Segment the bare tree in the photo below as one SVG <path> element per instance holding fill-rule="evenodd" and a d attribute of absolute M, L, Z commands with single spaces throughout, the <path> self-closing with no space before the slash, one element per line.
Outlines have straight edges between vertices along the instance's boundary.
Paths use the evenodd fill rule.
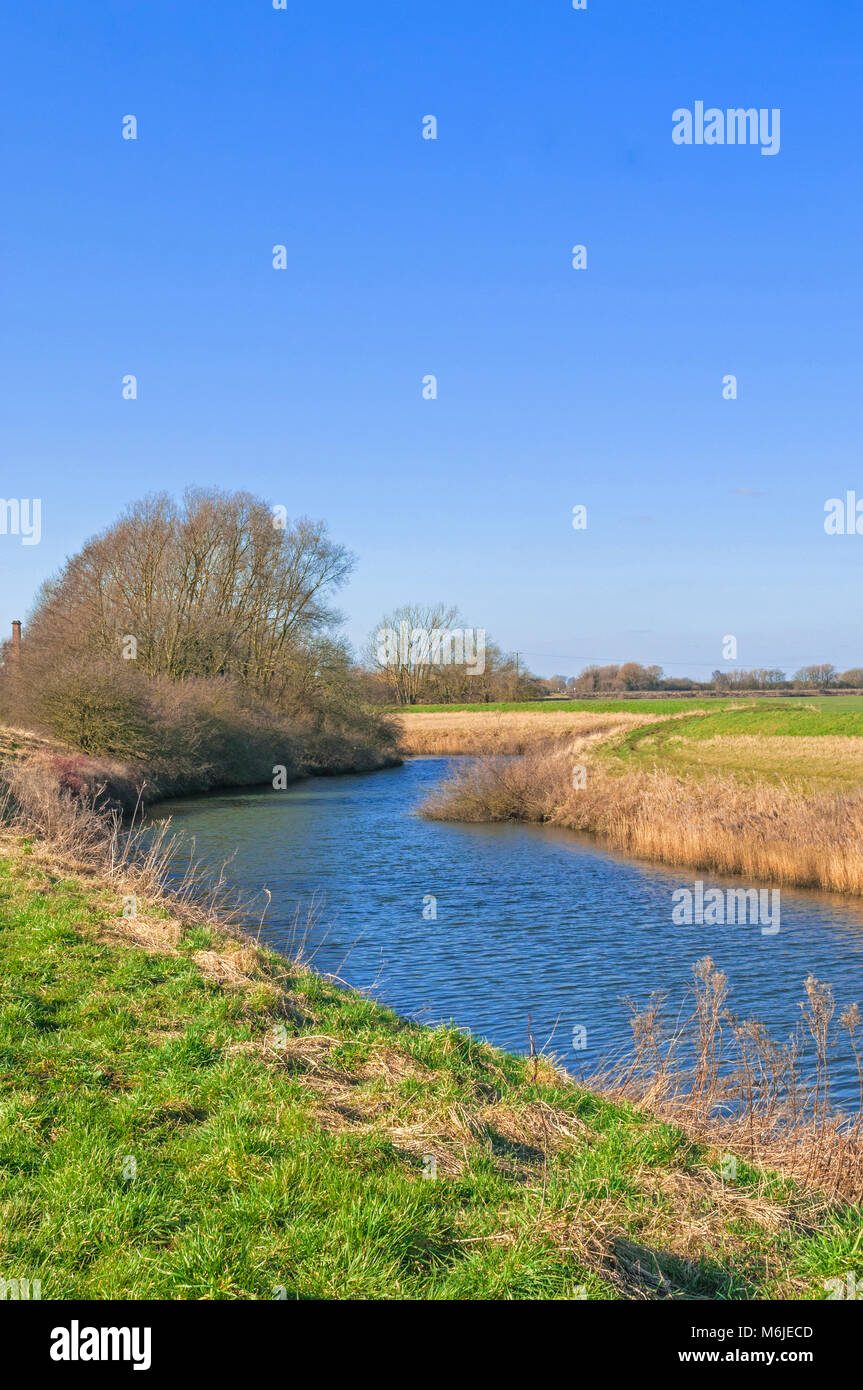
<path fill-rule="evenodd" d="M 329 539 L 325 525 L 304 518 L 283 526 L 266 503 L 245 493 L 228 494 L 215 490 L 189 490 L 180 504 L 162 494 L 131 506 L 120 521 L 88 543 L 43 590 L 27 628 L 26 650 L 31 667 L 47 656 L 55 661 L 61 653 L 97 660 L 118 658 L 133 650 L 137 670 L 151 677 L 162 676 L 174 681 L 203 676 L 231 676 L 276 699 L 289 690 L 305 649 L 313 649 L 339 617 L 328 601 L 351 572 L 353 557 Z"/>
<path fill-rule="evenodd" d="M 837 683 L 838 676 L 836 668 L 832 663 L 822 663 L 803 667 L 795 673 L 793 679 L 795 684 L 806 686 L 815 686 L 819 688 L 827 688 Z"/>
<path fill-rule="evenodd" d="M 443 639 L 458 623 L 457 609 L 439 603 L 434 605 L 409 604 L 398 608 L 383 617 L 376 630 L 370 635 L 367 654 L 372 669 L 377 670 L 386 683 L 396 703 L 406 705 L 415 703 L 428 680 L 430 669 Z"/>

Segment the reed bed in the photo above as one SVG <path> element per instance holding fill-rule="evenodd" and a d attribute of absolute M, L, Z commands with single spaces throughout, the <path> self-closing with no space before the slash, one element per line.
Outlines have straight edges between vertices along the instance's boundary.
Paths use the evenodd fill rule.
<path fill-rule="evenodd" d="M 779 1044 L 760 1021 L 737 1018 L 728 1007 L 729 981 L 708 956 L 695 963 L 691 1013 L 668 1022 L 665 997 L 653 995 L 645 1006 L 630 1005 L 633 1046 L 629 1054 L 584 1079 L 586 1085 L 616 1101 L 627 1100 L 678 1125 L 688 1133 L 727 1151 L 727 1176 L 733 1181 L 736 1169 L 732 1154 L 793 1179 L 798 1185 L 846 1202 L 863 1202 L 863 1068 L 861 1064 L 861 1012 L 854 1002 L 837 1018 L 832 987 L 810 975 L 805 981 L 799 1024 L 788 1039 Z M 831 1059 L 843 1041 L 855 1059 L 858 1092 L 855 1114 L 835 1110 L 831 1099 Z"/>
<path fill-rule="evenodd" d="M 644 858 L 784 885 L 804 886 L 863 896 L 863 789 L 806 795 L 786 783 L 745 785 L 732 775 L 687 779 L 662 770 L 613 770 L 590 754 L 591 738 L 583 738 L 564 745 L 540 748 L 517 759 L 491 758 L 456 771 L 422 806 L 429 818 L 470 822 L 516 820 L 539 822 L 598 834 L 614 847 Z M 578 767 L 586 769 L 582 780 L 575 771 Z"/>
<path fill-rule="evenodd" d="M 534 749 L 560 743 L 562 739 L 585 735 L 609 736 L 656 721 L 656 715 L 583 712 L 529 712 L 523 713 L 478 711 L 431 712 L 417 711 L 400 715 L 400 749 L 407 755 L 520 755 Z"/>

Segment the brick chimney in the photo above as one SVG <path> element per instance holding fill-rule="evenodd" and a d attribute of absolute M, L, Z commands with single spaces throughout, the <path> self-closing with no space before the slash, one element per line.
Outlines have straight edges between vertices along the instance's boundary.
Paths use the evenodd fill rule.
<path fill-rule="evenodd" d="M 21 631 L 21 620 L 13 620 L 12 625 L 12 648 L 11 657 L 13 661 L 17 663 L 20 659 Z"/>

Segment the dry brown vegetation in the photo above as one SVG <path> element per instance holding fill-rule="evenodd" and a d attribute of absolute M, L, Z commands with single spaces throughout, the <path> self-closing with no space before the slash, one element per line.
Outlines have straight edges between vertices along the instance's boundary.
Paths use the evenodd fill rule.
<path fill-rule="evenodd" d="M 598 738 L 587 735 L 562 744 L 534 747 L 519 758 L 491 757 L 456 771 L 422 808 L 431 818 L 477 821 L 529 820 L 599 834 L 613 846 L 646 858 L 765 881 L 863 894 L 863 790 L 806 796 L 786 785 L 744 785 L 732 776 L 692 779 L 657 770 L 623 770 L 593 756 Z M 831 989 L 813 978 L 807 980 L 800 1033 L 778 1045 L 758 1021 L 736 1019 L 727 1007 L 727 981 L 708 958 L 697 965 L 693 1017 L 668 1027 L 659 998 L 633 1013 L 634 1049 L 624 1060 L 587 1079 L 588 1086 L 617 1100 L 627 1099 L 673 1121 L 693 1135 L 793 1178 L 799 1185 L 851 1201 L 863 1199 L 863 1072 L 860 1065 L 860 1014 L 855 1004 L 837 1022 L 856 1060 L 860 1086 L 859 1107 L 853 1119 L 834 1112 L 830 1096 L 830 1059 L 836 1027 Z"/>
<path fill-rule="evenodd" d="M 847 786 L 863 784 L 863 738 L 850 735 L 823 735 L 816 737 L 718 734 L 706 739 L 669 738 L 662 749 L 664 757 L 688 772 L 721 768 L 754 779 L 775 776 L 797 784 Z"/>
<path fill-rule="evenodd" d="M 728 1007 L 728 979 L 708 956 L 694 965 L 694 1007 L 689 1017 L 668 1022 L 662 996 L 653 996 L 646 1006 L 630 1008 L 634 1045 L 630 1055 L 587 1079 L 587 1084 L 616 1100 L 628 1099 L 676 1122 L 684 1131 L 795 1180 L 799 1186 L 850 1201 L 863 1200 L 863 1071 L 861 1067 L 861 1014 L 857 1003 L 848 1006 L 836 1021 L 832 988 L 811 975 L 805 982 L 799 1027 L 786 1042 L 777 1043 L 759 1020 L 739 1020 Z M 855 1114 L 836 1112 L 831 1100 L 831 1060 L 838 1034 L 845 1033 L 856 1064 L 858 1092 Z"/>
<path fill-rule="evenodd" d="M 103 794 L 63 786 L 52 767 L 37 759 L 15 759 L 0 764 L 0 826 L 30 835 L 41 847 L 43 859 L 63 869 L 97 878 L 108 890 L 146 900 L 156 910 L 170 909 L 172 916 L 184 922 L 206 923 L 217 916 L 228 931 L 248 920 L 251 905 L 230 888 L 223 870 L 215 873 L 186 854 L 184 871 L 179 872 L 180 854 L 186 843 L 171 830 L 170 819 L 153 828 L 145 827 L 137 817 L 125 821 L 120 811 L 109 806 Z M 131 931 L 147 930 L 149 922 L 130 920 Z"/>
<path fill-rule="evenodd" d="M 781 785 L 744 785 L 732 776 L 689 779 L 661 771 L 613 771 L 598 759 L 591 760 L 585 739 L 530 752 L 517 759 L 492 758 L 457 771 L 424 805 L 424 813 L 432 818 L 467 821 L 528 820 L 599 834 L 613 847 L 650 859 L 780 884 L 806 886 L 859 895 L 863 894 L 863 790 L 801 796 L 798 790 Z M 573 768 L 579 764 L 587 768 L 584 787 L 573 786 Z"/>
<path fill-rule="evenodd" d="M 553 745 L 573 736 L 609 737 L 625 730 L 656 721 L 655 715 L 555 711 L 543 712 L 476 712 L 472 711 L 442 712 L 411 711 L 399 715 L 401 749 L 407 755 L 480 755 L 487 754 L 520 755 L 532 748 Z"/>
<path fill-rule="evenodd" d="M 179 503 L 162 494 L 134 505 L 115 524 L 88 542 L 41 591 L 18 646 L 4 642 L 0 672 L 0 721 L 53 739 L 79 757 L 114 761 L 125 769 L 122 779 L 139 788 L 146 779 L 150 797 L 270 781 L 275 767 L 285 767 L 289 776 L 375 768 L 393 763 L 395 731 L 387 717 L 369 706 L 365 678 L 355 666 L 331 601 L 352 570 L 353 557 L 329 537 L 325 524 L 304 519 L 278 525 L 267 503 L 249 494 L 189 489 Z M 80 762 L 70 772 L 91 790 L 93 783 Z"/>

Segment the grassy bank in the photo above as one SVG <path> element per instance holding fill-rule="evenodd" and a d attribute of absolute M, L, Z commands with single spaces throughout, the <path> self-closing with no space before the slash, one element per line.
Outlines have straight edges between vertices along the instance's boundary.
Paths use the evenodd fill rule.
<path fill-rule="evenodd" d="M 740 1164 L 734 1184 L 721 1178 L 719 1155 L 627 1104 L 612 1103 L 564 1080 L 546 1060 L 508 1056 L 449 1028 L 425 1029 L 209 924 L 184 921 L 141 897 L 136 918 L 123 917 L 123 884 L 71 869 L 35 843 L 9 832 L 0 857 L 0 1041 L 4 1118 L 0 1138 L 0 1274 L 42 1281 L 42 1298 L 580 1298 L 824 1298 L 824 1281 L 858 1267 L 860 1210 L 835 1206 Z"/>
<path fill-rule="evenodd" d="M 686 775 L 732 773 L 756 780 L 796 780 L 804 790 L 807 785 L 842 786 L 863 783 L 863 699 L 838 697 L 800 701 L 622 701 L 597 703 L 549 702 L 541 706 L 416 708 L 398 713 L 399 743 L 405 754 L 520 754 L 540 745 L 559 744 L 568 737 L 597 736 L 618 764 L 635 768 L 656 767 Z"/>
<path fill-rule="evenodd" d="M 535 713 L 543 715 L 564 712 L 622 713 L 629 712 L 663 715 L 701 710 L 718 711 L 743 704 L 754 710 L 766 703 L 780 709 L 788 702 L 805 707 L 863 712 L 863 694 L 823 695 L 803 695 L 796 692 L 787 692 L 780 697 L 772 694 L 743 691 L 732 695 L 657 695 L 633 693 L 626 697 L 600 695 L 579 699 L 552 698 L 518 702 L 487 702 L 439 704 L 425 703 L 413 706 L 395 705 L 387 707 L 389 713 L 411 716 L 421 713 L 471 713 L 479 715 L 494 713 Z"/>
<path fill-rule="evenodd" d="M 659 768 L 686 776 L 732 774 L 743 781 L 791 784 L 800 791 L 849 788 L 863 785 L 863 706 L 850 707 L 837 700 L 835 705 L 829 702 L 779 706 L 743 706 L 641 725 L 607 746 L 610 756 L 622 766 Z"/>

